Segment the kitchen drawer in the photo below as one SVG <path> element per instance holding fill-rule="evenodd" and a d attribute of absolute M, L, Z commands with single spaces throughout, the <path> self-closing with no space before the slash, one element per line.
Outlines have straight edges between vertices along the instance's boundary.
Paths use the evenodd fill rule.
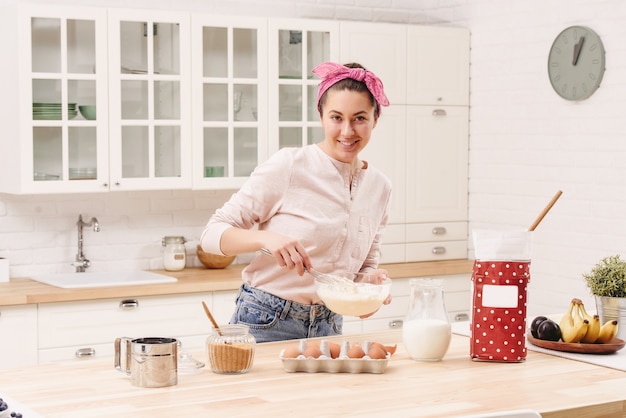
<path fill-rule="evenodd" d="M 73 302 L 47 303 L 40 304 L 38 310 L 39 332 L 39 349 L 82 346 L 89 346 L 93 344 L 112 344 L 116 337 L 170 336 L 175 337 L 194 335 L 208 335 L 211 331 L 211 326 L 205 315 L 201 303 L 204 299 L 211 307 L 212 293 L 170 296 L 160 296 Z M 122 305 L 126 301 L 126 308 Z"/>
<path fill-rule="evenodd" d="M 36 364 L 37 362 L 37 305 L 17 305 L 15 306 L 0 306 L 0 336 L 2 336 L 3 343 L 0 352 L 0 369 L 17 367 Z"/>
<path fill-rule="evenodd" d="M 406 241 L 406 224 L 388 224 L 385 229 L 384 233 L 383 238 L 384 243 L 391 244 L 404 244 Z"/>
<path fill-rule="evenodd" d="M 88 361 L 92 359 L 111 358 L 111 368 L 113 368 L 114 344 L 114 339 L 109 343 L 73 345 L 65 347 L 49 348 L 38 350 L 38 359 L 40 364 L 49 362 L 68 361 Z M 181 350 L 187 351 L 191 350 L 196 351 L 204 348 L 208 333 L 202 335 L 182 337 L 173 336 L 181 341 Z M 205 359 L 202 357 L 197 360 L 204 362 Z"/>
<path fill-rule="evenodd" d="M 404 243 L 400 244 L 387 244 L 383 243 L 381 247 L 381 254 L 380 258 L 379 263 L 383 264 L 390 263 L 401 263 L 405 262 L 405 257 L 406 246 Z"/>
<path fill-rule="evenodd" d="M 415 243 L 408 243 L 406 246 L 406 262 L 423 261 L 448 260 L 451 259 L 462 259 L 467 258 L 467 240 L 461 241 L 445 241 L 437 242 Z"/>
<path fill-rule="evenodd" d="M 409 243 L 424 242 L 437 242 L 457 240 L 467 240 L 468 236 L 468 226 L 467 222 L 442 222 L 438 223 L 420 223 L 406 224 L 406 240 Z"/>

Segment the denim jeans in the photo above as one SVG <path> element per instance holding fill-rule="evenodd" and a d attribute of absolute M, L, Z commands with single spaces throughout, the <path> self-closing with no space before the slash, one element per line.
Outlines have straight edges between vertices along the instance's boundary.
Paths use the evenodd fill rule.
<path fill-rule="evenodd" d="M 243 283 L 236 299 L 236 309 L 229 323 L 237 323 L 249 326 L 250 332 L 259 342 L 341 335 L 343 320 L 342 316 L 334 313 L 323 305 L 306 305 L 283 299 Z"/>

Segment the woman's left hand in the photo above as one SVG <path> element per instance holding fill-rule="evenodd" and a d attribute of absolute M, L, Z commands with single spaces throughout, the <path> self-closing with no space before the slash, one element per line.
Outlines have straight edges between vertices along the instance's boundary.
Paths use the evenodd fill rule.
<path fill-rule="evenodd" d="M 370 272 L 369 273 L 374 275 L 380 280 L 382 280 L 388 278 L 388 272 L 384 269 L 377 269 Z M 388 305 L 392 302 L 392 297 L 390 293 L 387 298 L 384 300 L 383 305 Z M 359 318 L 364 319 L 369 317 L 375 314 L 379 309 L 377 309 L 377 310 L 368 314 L 360 316 Z"/>

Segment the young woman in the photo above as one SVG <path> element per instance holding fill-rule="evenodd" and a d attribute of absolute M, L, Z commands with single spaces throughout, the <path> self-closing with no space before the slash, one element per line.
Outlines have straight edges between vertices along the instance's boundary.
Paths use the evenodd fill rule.
<path fill-rule="evenodd" d="M 258 342 L 336 335 L 341 334 L 343 319 L 326 308 L 316 294 L 313 276 L 304 273 L 305 268 L 331 273 L 335 271 L 374 272 L 383 278 L 387 272 L 378 268 L 382 232 L 387 223 L 391 184 L 386 176 L 360 159 L 359 154 L 367 145 L 380 115 L 381 107 L 389 104 L 378 77 L 358 64 L 343 65 L 327 62 L 312 71 L 321 78 L 318 93 L 318 108 L 325 135 L 323 142 L 301 148 L 283 148 L 256 168 L 249 179 L 231 199 L 211 217 L 201 237 L 203 250 L 213 253 L 231 255 L 268 249 L 273 257 L 259 252 L 242 273 L 243 284 L 236 300 L 237 307 L 230 322 L 248 325 Z"/>

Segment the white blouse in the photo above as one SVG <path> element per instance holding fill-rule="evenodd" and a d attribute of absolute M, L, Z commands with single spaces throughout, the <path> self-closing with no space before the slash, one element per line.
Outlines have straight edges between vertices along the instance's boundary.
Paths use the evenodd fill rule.
<path fill-rule="evenodd" d="M 301 148 L 283 148 L 255 169 L 246 183 L 210 219 L 202 234 L 201 245 L 205 251 L 222 255 L 219 243 L 223 232 L 232 226 L 249 229 L 257 225 L 258 229 L 270 231 L 298 239 L 306 249 L 315 269 L 322 272 L 357 271 L 368 271 L 378 267 L 382 234 L 387 223 L 391 188 L 391 182 L 383 173 L 366 165 L 356 173 L 350 186 L 351 165 L 335 160 L 325 153 L 316 144 Z M 315 292 L 313 277 L 309 275 L 299 276 L 296 271 L 279 267 L 272 257 L 259 253 L 243 271 L 242 278 L 245 283 L 279 297 L 304 304 L 316 304 L 321 303 Z"/>

